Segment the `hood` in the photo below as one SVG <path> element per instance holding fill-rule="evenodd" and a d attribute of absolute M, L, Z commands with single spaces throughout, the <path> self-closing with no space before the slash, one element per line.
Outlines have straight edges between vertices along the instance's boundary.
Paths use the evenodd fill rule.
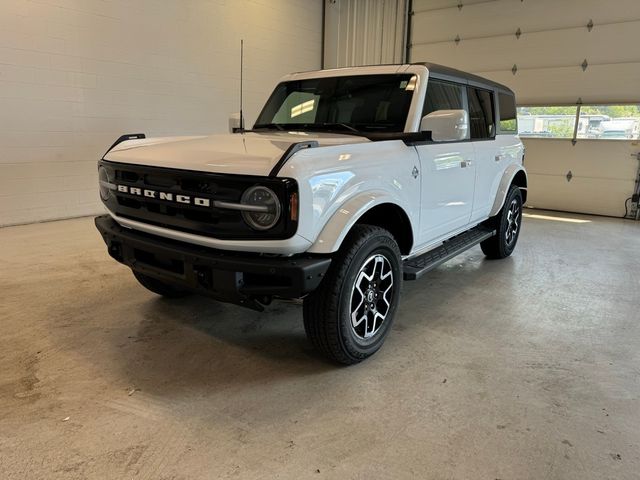
<path fill-rule="evenodd" d="M 294 143 L 315 140 L 322 146 L 339 145 L 368 142 L 367 138 L 358 136 L 323 133 L 293 132 L 247 132 L 242 134 L 221 134 L 197 137 L 175 137 L 153 138 L 127 141 L 118 145 L 105 155 L 105 160 L 124 163 L 207 172 L 267 176 L 289 147 Z"/>

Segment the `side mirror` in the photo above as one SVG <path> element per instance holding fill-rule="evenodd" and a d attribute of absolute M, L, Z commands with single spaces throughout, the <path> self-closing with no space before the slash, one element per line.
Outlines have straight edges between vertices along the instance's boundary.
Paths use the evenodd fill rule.
<path fill-rule="evenodd" d="M 438 110 L 427 115 L 422 118 L 420 128 L 421 131 L 431 131 L 433 141 L 437 142 L 452 141 L 460 141 L 468 138 L 469 124 L 468 113 L 464 110 Z"/>
<path fill-rule="evenodd" d="M 243 127 L 240 113 L 238 112 L 239 113 L 234 113 L 230 115 L 228 122 L 229 130 L 230 133 L 237 133 L 243 130 Z"/>

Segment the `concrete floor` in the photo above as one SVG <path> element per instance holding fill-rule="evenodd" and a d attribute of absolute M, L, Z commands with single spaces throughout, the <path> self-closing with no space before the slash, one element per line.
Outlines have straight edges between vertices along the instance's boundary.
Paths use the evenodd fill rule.
<path fill-rule="evenodd" d="M 435 271 L 421 281 L 405 284 L 402 305 L 385 347 L 371 360 L 351 368 L 336 367 L 319 358 L 304 338 L 300 305 L 274 303 L 264 315 L 197 297 L 175 301 L 161 300 L 137 285 L 129 271 L 109 258 L 90 218 L 0 229 L 0 479 L 114 478 L 177 479 L 223 478 L 450 479 L 638 479 L 640 472 L 640 222 L 529 211 L 535 214 L 586 220 L 582 223 L 528 217 L 515 255 L 505 261 L 485 261 L 478 247 Z"/>

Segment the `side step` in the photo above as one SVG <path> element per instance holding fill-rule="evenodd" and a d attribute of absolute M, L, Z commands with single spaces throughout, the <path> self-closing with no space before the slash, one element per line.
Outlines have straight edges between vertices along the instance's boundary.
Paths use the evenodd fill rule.
<path fill-rule="evenodd" d="M 403 268 L 405 280 L 415 280 L 447 261 L 487 239 L 495 235 L 496 231 L 483 226 L 478 226 L 463 233 L 444 241 L 442 245 L 419 256 L 404 261 Z"/>

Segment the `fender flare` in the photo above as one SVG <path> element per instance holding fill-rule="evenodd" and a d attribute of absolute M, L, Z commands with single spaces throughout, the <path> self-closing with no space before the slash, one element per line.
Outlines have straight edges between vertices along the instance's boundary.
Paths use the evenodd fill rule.
<path fill-rule="evenodd" d="M 526 170 L 519 164 L 510 164 L 504 172 L 497 191 L 492 208 L 489 214 L 489 218 L 495 216 L 501 209 L 503 205 L 510 186 L 518 172 L 522 171 L 527 178 Z M 526 190 L 525 186 L 520 188 Z M 527 180 L 527 186 L 528 184 L 528 178 Z"/>
<path fill-rule="evenodd" d="M 325 224 L 312 245 L 307 251 L 308 253 L 323 254 L 333 253 L 339 249 L 346 236 L 351 229 L 364 214 L 371 209 L 379 205 L 386 204 L 391 204 L 396 206 L 406 212 L 406 211 L 393 196 L 387 192 L 381 191 L 367 191 L 359 194 L 343 203 Z M 410 227 L 413 229 L 413 222 Z"/>

